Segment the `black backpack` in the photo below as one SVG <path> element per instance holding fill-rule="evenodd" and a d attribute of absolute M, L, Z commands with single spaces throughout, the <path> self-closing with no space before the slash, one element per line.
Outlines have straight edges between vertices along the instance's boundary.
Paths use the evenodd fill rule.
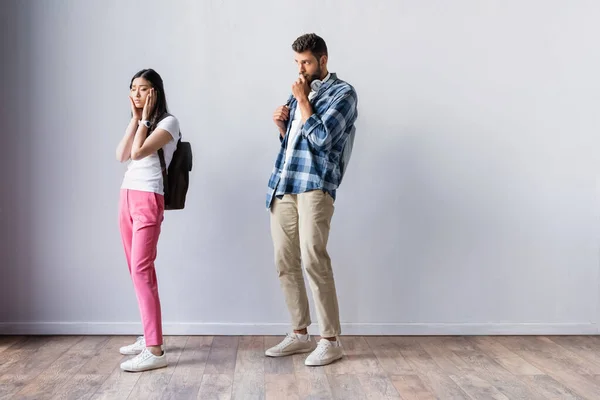
<path fill-rule="evenodd" d="M 165 206 L 165 210 L 179 210 L 184 208 L 189 184 L 189 173 L 192 169 L 192 151 L 190 143 L 181 141 L 181 132 L 175 151 L 167 171 L 163 148 L 159 149 L 158 151 L 163 177 L 164 194 Z"/>

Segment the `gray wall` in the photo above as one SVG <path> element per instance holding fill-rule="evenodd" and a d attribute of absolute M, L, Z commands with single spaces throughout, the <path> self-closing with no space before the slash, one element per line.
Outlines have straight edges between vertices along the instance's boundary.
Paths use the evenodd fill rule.
<path fill-rule="evenodd" d="M 296 72 L 290 44 L 300 33 L 316 31 L 328 41 L 331 70 L 357 87 L 360 111 L 355 150 L 346 180 L 339 193 L 330 241 L 345 333 L 373 334 L 436 333 L 597 333 L 600 311 L 598 174 L 600 158 L 599 86 L 600 56 L 595 42 L 600 33 L 600 3 L 592 1 L 457 1 L 309 0 L 301 3 L 282 1 L 101 1 L 2 1 L 2 90 L 3 188 L 0 203 L 2 265 L 0 331 L 18 333 L 139 333 L 138 311 L 122 251 L 117 223 L 117 200 L 124 167 L 114 160 L 114 150 L 128 122 L 128 82 L 135 71 L 152 66 L 164 76 L 171 111 L 180 118 L 183 136 L 194 144 L 195 159 L 187 210 L 167 213 L 157 261 L 166 333 L 249 334 L 286 332 L 288 318 L 274 268 L 264 196 L 266 185 L 279 144 L 270 114 L 286 99 Z"/>

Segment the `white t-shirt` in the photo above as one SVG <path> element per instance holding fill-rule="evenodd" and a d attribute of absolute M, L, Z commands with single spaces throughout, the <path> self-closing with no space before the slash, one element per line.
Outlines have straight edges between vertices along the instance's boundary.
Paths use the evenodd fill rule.
<path fill-rule="evenodd" d="M 296 107 L 288 137 L 286 151 L 285 164 L 289 163 L 291 159 L 293 153 L 294 147 L 294 142 L 300 130 L 301 120 L 301 111 L 299 106 Z M 313 90 L 311 90 L 308 96 L 309 101 L 313 99 L 318 93 Z M 331 74 L 329 72 L 323 81 L 323 83 L 330 79 Z"/>
<path fill-rule="evenodd" d="M 154 153 L 140 160 L 130 160 L 122 184 L 121 188 L 126 189 L 143 191 L 164 194 L 163 183 L 163 177 L 158 152 Z M 165 162 L 168 168 L 175 152 L 180 135 L 179 121 L 173 116 L 169 115 L 159 122 L 156 129 L 163 129 L 171 134 L 172 140 L 163 147 Z"/>

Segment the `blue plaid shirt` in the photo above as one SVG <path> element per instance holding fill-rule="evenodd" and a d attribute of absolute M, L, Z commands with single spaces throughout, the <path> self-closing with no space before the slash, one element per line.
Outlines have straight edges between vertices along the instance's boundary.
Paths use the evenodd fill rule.
<path fill-rule="evenodd" d="M 292 120 L 297 106 L 297 100 L 291 95 L 288 104 L 290 108 L 286 134 L 282 139 L 280 134 L 281 146 L 269 181 L 266 202 L 267 209 L 269 209 L 275 196 L 280 198 L 285 194 L 296 194 L 319 189 L 328 192 L 335 201 L 336 191 L 341 182 L 340 159 L 343 148 L 349 136 L 355 129 L 354 124 L 357 118 L 357 93 L 351 85 L 337 78 L 336 73 L 331 73 L 330 78 L 322 84 L 317 94 L 311 101 L 314 112 L 300 128 L 295 141 L 289 145 L 294 146 L 291 159 L 285 164 L 286 153 Z"/>

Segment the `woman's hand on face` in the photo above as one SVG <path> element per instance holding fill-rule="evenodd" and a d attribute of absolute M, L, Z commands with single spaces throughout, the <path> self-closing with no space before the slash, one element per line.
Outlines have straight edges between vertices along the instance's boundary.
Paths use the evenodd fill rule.
<path fill-rule="evenodd" d="M 142 115 L 142 114 L 141 110 L 136 107 L 135 104 L 135 103 L 131 96 L 128 96 L 130 101 L 132 116 L 136 121 L 139 121 L 141 119 Z"/>
<path fill-rule="evenodd" d="M 148 120 L 155 106 L 156 102 L 156 96 L 154 88 L 151 88 L 146 98 L 145 104 L 142 113 L 142 120 Z"/>

